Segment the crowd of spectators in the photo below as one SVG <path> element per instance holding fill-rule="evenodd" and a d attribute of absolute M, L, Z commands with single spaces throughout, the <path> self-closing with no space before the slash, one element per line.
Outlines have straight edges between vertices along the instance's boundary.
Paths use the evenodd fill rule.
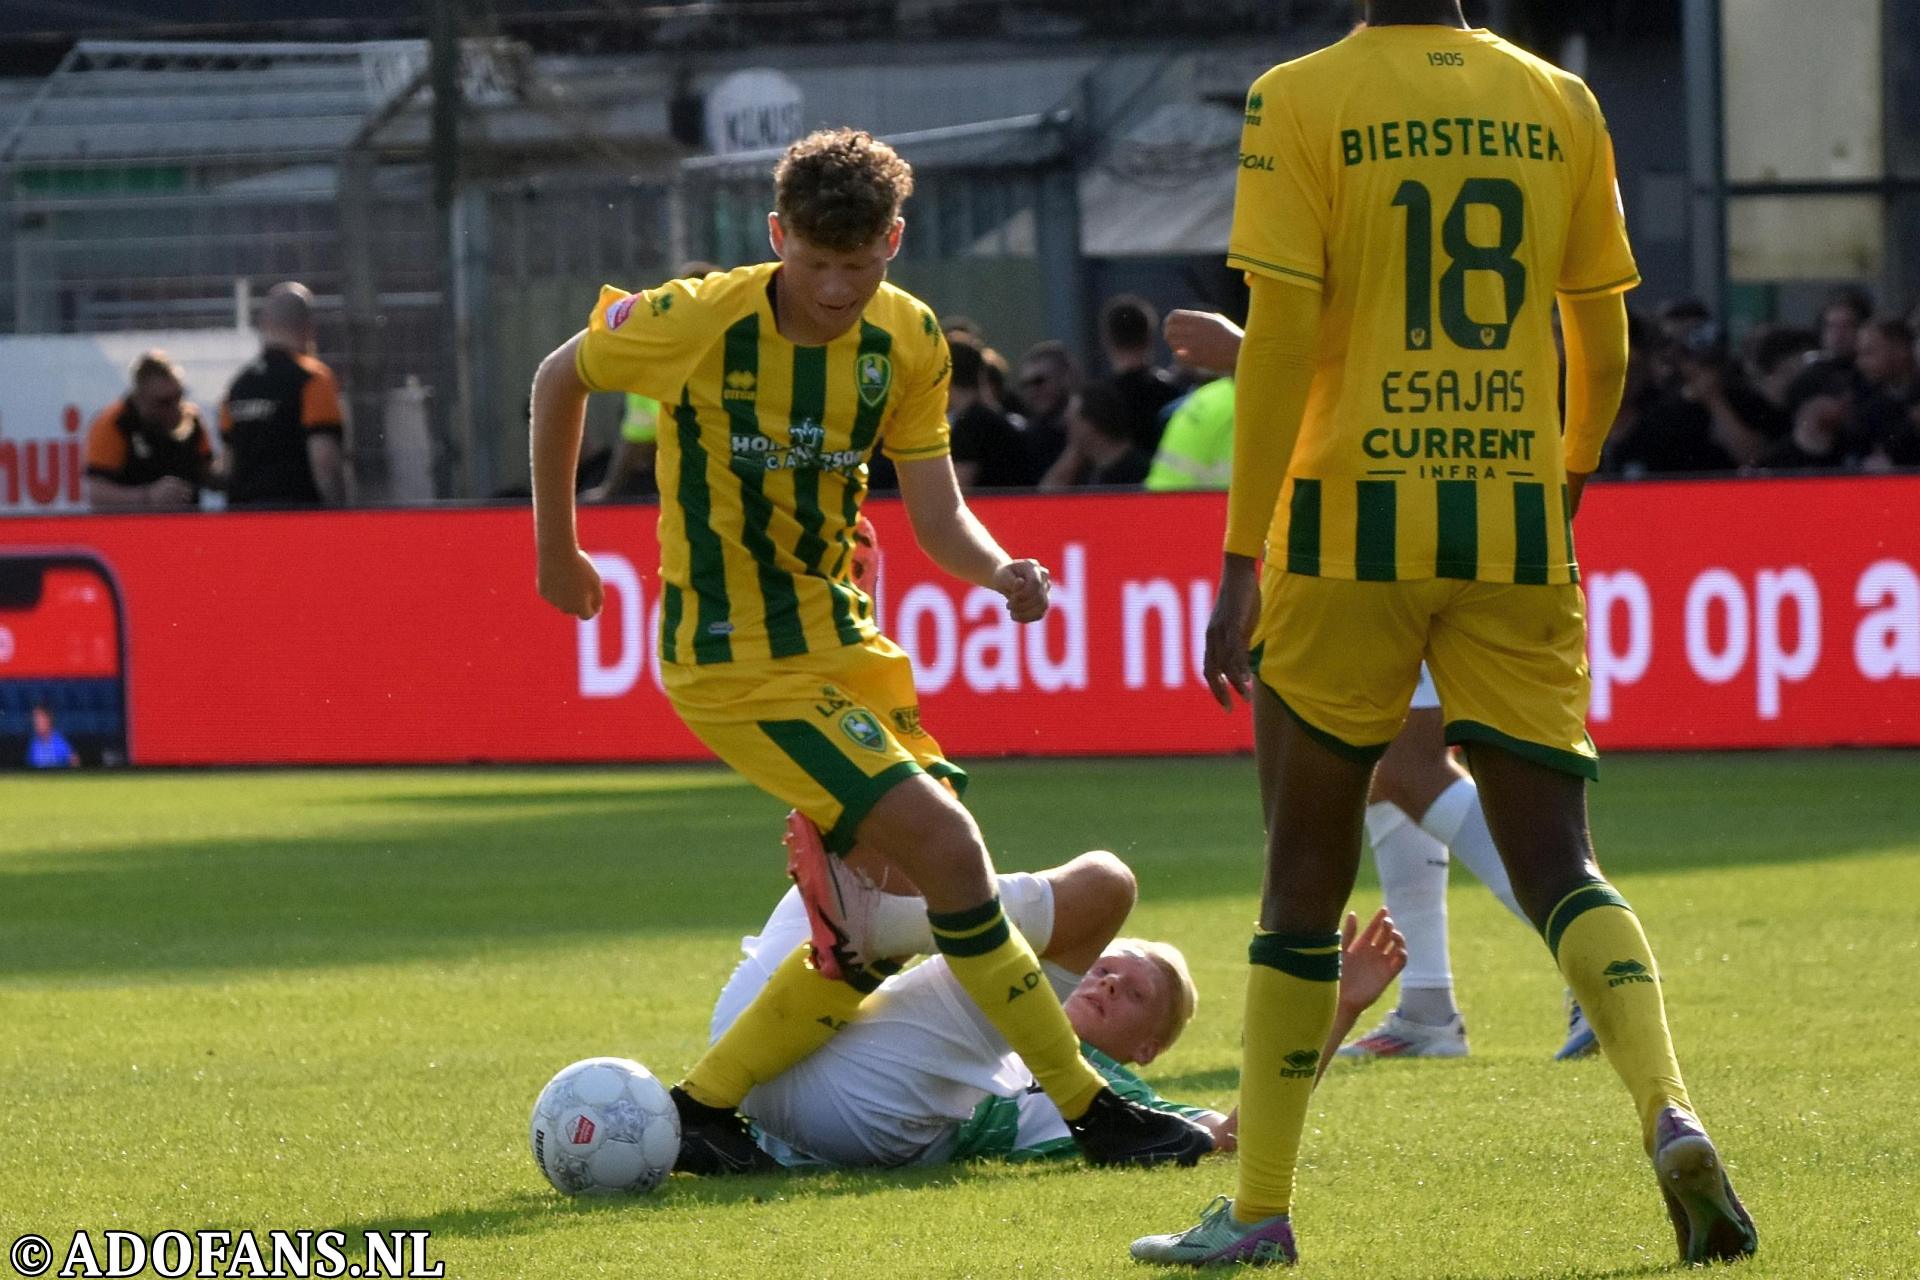
<path fill-rule="evenodd" d="M 199 407 L 184 398 L 186 375 L 161 351 L 147 351 L 134 362 L 126 391 L 92 419 L 85 443 L 88 504 L 97 511 L 198 509 L 203 491 L 223 492 L 228 507 L 291 507 L 338 506 L 345 502 L 344 419 L 338 385 L 332 371 L 316 357 L 312 293 L 299 283 L 285 282 L 270 289 L 254 320 L 261 349 L 230 381 L 218 410 L 219 452 Z"/>
<path fill-rule="evenodd" d="M 971 319 L 955 316 L 943 322 L 954 360 L 949 408 L 954 464 L 963 489 L 1176 488 L 1225 487 L 1225 469 L 1207 470 L 1204 477 L 1184 465 L 1168 464 L 1164 442 L 1170 430 L 1185 444 L 1187 433 L 1178 429 L 1182 407 L 1196 401 L 1195 391 L 1213 382 L 1225 386 L 1227 447 L 1230 452 L 1231 382 L 1214 369 L 1185 364 L 1160 368 L 1153 360 L 1161 319 L 1150 303 L 1132 294 L 1110 298 L 1100 313 L 1099 330 L 1104 376 L 1089 377 L 1076 355 L 1061 341 L 1043 341 L 1026 350 L 1015 371 Z M 1221 398 L 1218 387 L 1206 398 L 1204 418 L 1218 427 Z M 877 459 L 872 485 L 880 492 L 892 487 L 890 469 Z M 1216 476 L 1218 485 L 1192 482 Z"/>
<path fill-rule="evenodd" d="M 1731 345 L 1708 306 L 1686 299 L 1630 319 L 1630 360 L 1623 404 L 1602 461 L 1602 472 L 1616 476 L 1884 470 L 1920 466 L 1920 307 L 1909 320 L 1878 312 L 1864 291 L 1833 293 L 1808 327 L 1764 323 Z M 1147 300 L 1127 293 L 1108 300 L 1099 316 L 1101 373 L 1094 377 L 1061 341 L 1040 341 L 1010 365 L 973 321 L 956 315 L 944 321 L 953 359 L 950 411 L 953 461 L 963 489 L 1225 489 L 1230 478 L 1233 416 L 1232 369 L 1239 331 L 1221 315 L 1179 310 L 1168 318 L 1164 337 L 1175 358 L 1169 367 L 1155 365 L 1161 319 Z M 332 373 L 314 357 L 312 298 L 291 282 L 271 289 L 257 319 L 262 349 L 229 386 L 217 416 L 220 450 L 198 408 L 184 399 L 183 373 L 157 351 L 136 362 L 127 391 L 94 418 L 87 440 L 88 497 L 101 510 L 195 508 L 205 490 L 225 490 L 227 505 L 337 506 L 345 497 L 340 398 Z M 587 465 L 584 500 L 652 497 L 659 405 L 630 395 L 618 443 Z M 891 464 L 876 455 L 871 485 L 881 493 L 895 487 Z"/>
<path fill-rule="evenodd" d="M 1631 327 L 1628 382 L 1622 410 L 1603 460 L 1603 470 L 1616 475 L 1790 471 L 1882 470 L 1920 465 L 1920 394 L 1914 324 L 1897 316 L 1876 314 L 1867 294 L 1849 289 L 1829 297 L 1813 327 L 1758 325 L 1736 346 L 1726 343 L 1709 309 L 1694 300 L 1669 303 L 1651 322 L 1636 318 Z"/>
<path fill-rule="evenodd" d="M 1710 309 L 1694 299 L 1668 303 L 1651 316 L 1630 316 L 1630 361 L 1622 408 L 1602 461 L 1602 472 L 1619 477 L 1884 470 L 1920 466 L 1920 307 L 1910 319 L 1876 312 L 1867 293 L 1850 288 L 1831 295 L 1810 326 L 1761 324 L 1731 345 Z M 1224 316 L 1177 310 L 1167 320 L 1165 337 L 1176 358 L 1166 369 L 1151 363 L 1159 317 L 1146 300 L 1125 294 L 1106 303 L 1099 321 L 1105 376 L 1090 378 L 1065 345 L 1043 341 L 1024 354 L 1014 386 L 1005 384 L 1005 363 L 970 320 L 947 322 L 955 357 L 953 453 L 964 488 L 1064 488 L 1224 489 L 1230 480 L 1233 404 L 1231 369 L 1239 332 Z"/>

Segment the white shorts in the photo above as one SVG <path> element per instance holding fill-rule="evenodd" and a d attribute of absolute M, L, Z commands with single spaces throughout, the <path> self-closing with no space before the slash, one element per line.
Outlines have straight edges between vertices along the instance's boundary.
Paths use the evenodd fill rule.
<path fill-rule="evenodd" d="M 886 982 L 864 1002 L 854 1021 L 824 1046 L 778 1078 L 751 1091 L 740 1108 L 762 1131 L 762 1146 L 785 1164 L 821 1163 L 848 1166 L 890 1166 L 943 1162 L 952 1151 L 956 1130 L 988 1096 L 1015 1097 L 1032 1088 L 1034 1078 L 953 977 L 944 960 L 934 956 Z M 764 987 L 773 970 L 810 934 L 799 892 L 790 888 L 757 936 L 742 939 L 743 957 L 718 1000 L 710 1025 L 715 1040 Z M 1062 999 L 1072 991 L 1080 976 L 1043 961 L 1043 968 Z"/>
<path fill-rule="evenodd" d="M 1418 683 L 1409 706 L 1409 710 L 1439 709 L 1441 705 L 1439 697 L 1428 666 L 1423 662 L 1420 667 Z"/>

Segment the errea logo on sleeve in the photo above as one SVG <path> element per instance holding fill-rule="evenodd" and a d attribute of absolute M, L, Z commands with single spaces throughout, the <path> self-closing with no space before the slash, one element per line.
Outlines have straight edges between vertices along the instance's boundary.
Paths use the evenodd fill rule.
<path fill-rule="evenodd" d="M 1262 92 L 1254 91 L 1248 96 L 1245 114 L 1245 123 L 1250 126 L 1259 126 L 1262 122 L 1264 102 Z"/>

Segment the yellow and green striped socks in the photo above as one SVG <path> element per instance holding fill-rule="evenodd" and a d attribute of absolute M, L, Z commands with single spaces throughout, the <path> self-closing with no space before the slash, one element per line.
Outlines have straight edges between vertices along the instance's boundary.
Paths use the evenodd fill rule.
<path fill-rule="evenodd" d="M 1233 1210 L 1236 1221 L 1248 1223 L 1290 1211 L 1301 1135 L 1321 1053 L 1335 1013 L 1340 965 L 1338 934 L 1288 935 L 1256 931 L 1249 950 L 1250 970 L 1246 1001 L 1239 1129 L 1239 1176 Z"/>
<path fill-rule="evenodd" d="M 1651 1153 L 1658 1116 L 1669 1105 L 1694 1114 L 1672 1045 L 1657 968 L 1648 942 L 1635 914 L 1610 884 L 1595 880 L 1566 895 L 1550 912 L 1542 935 L 1596 1033 L 1601 1049 L 1632 1095 L 1641 1121 L 1644 1144 Z"/>
<path fill-rule="evenodd" d="M 1073 1120 L 1082 1115 L 1105 1082 L 1080 1055 L 1079 1041 L 1033 951 L 1021 933 L 1010 928 L 997 895 L 977 907 L 951 913 L 927 913 L 935 944 L 957 981 L 1019 1056 L 1066 1119 Z"/>

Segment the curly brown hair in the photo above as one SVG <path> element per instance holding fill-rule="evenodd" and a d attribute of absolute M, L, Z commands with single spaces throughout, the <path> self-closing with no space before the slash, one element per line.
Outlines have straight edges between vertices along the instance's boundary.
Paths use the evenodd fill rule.
<path fill-rule="evenodd" d="M 793 143 L 775 168 L 776 210 L 786 231 L 822 248 L 843 252 L 858 250 L 889 230 L 913 188 L 912 168 L 886 143 L 861 130 L 842 128 L 817 131 Z"/>

